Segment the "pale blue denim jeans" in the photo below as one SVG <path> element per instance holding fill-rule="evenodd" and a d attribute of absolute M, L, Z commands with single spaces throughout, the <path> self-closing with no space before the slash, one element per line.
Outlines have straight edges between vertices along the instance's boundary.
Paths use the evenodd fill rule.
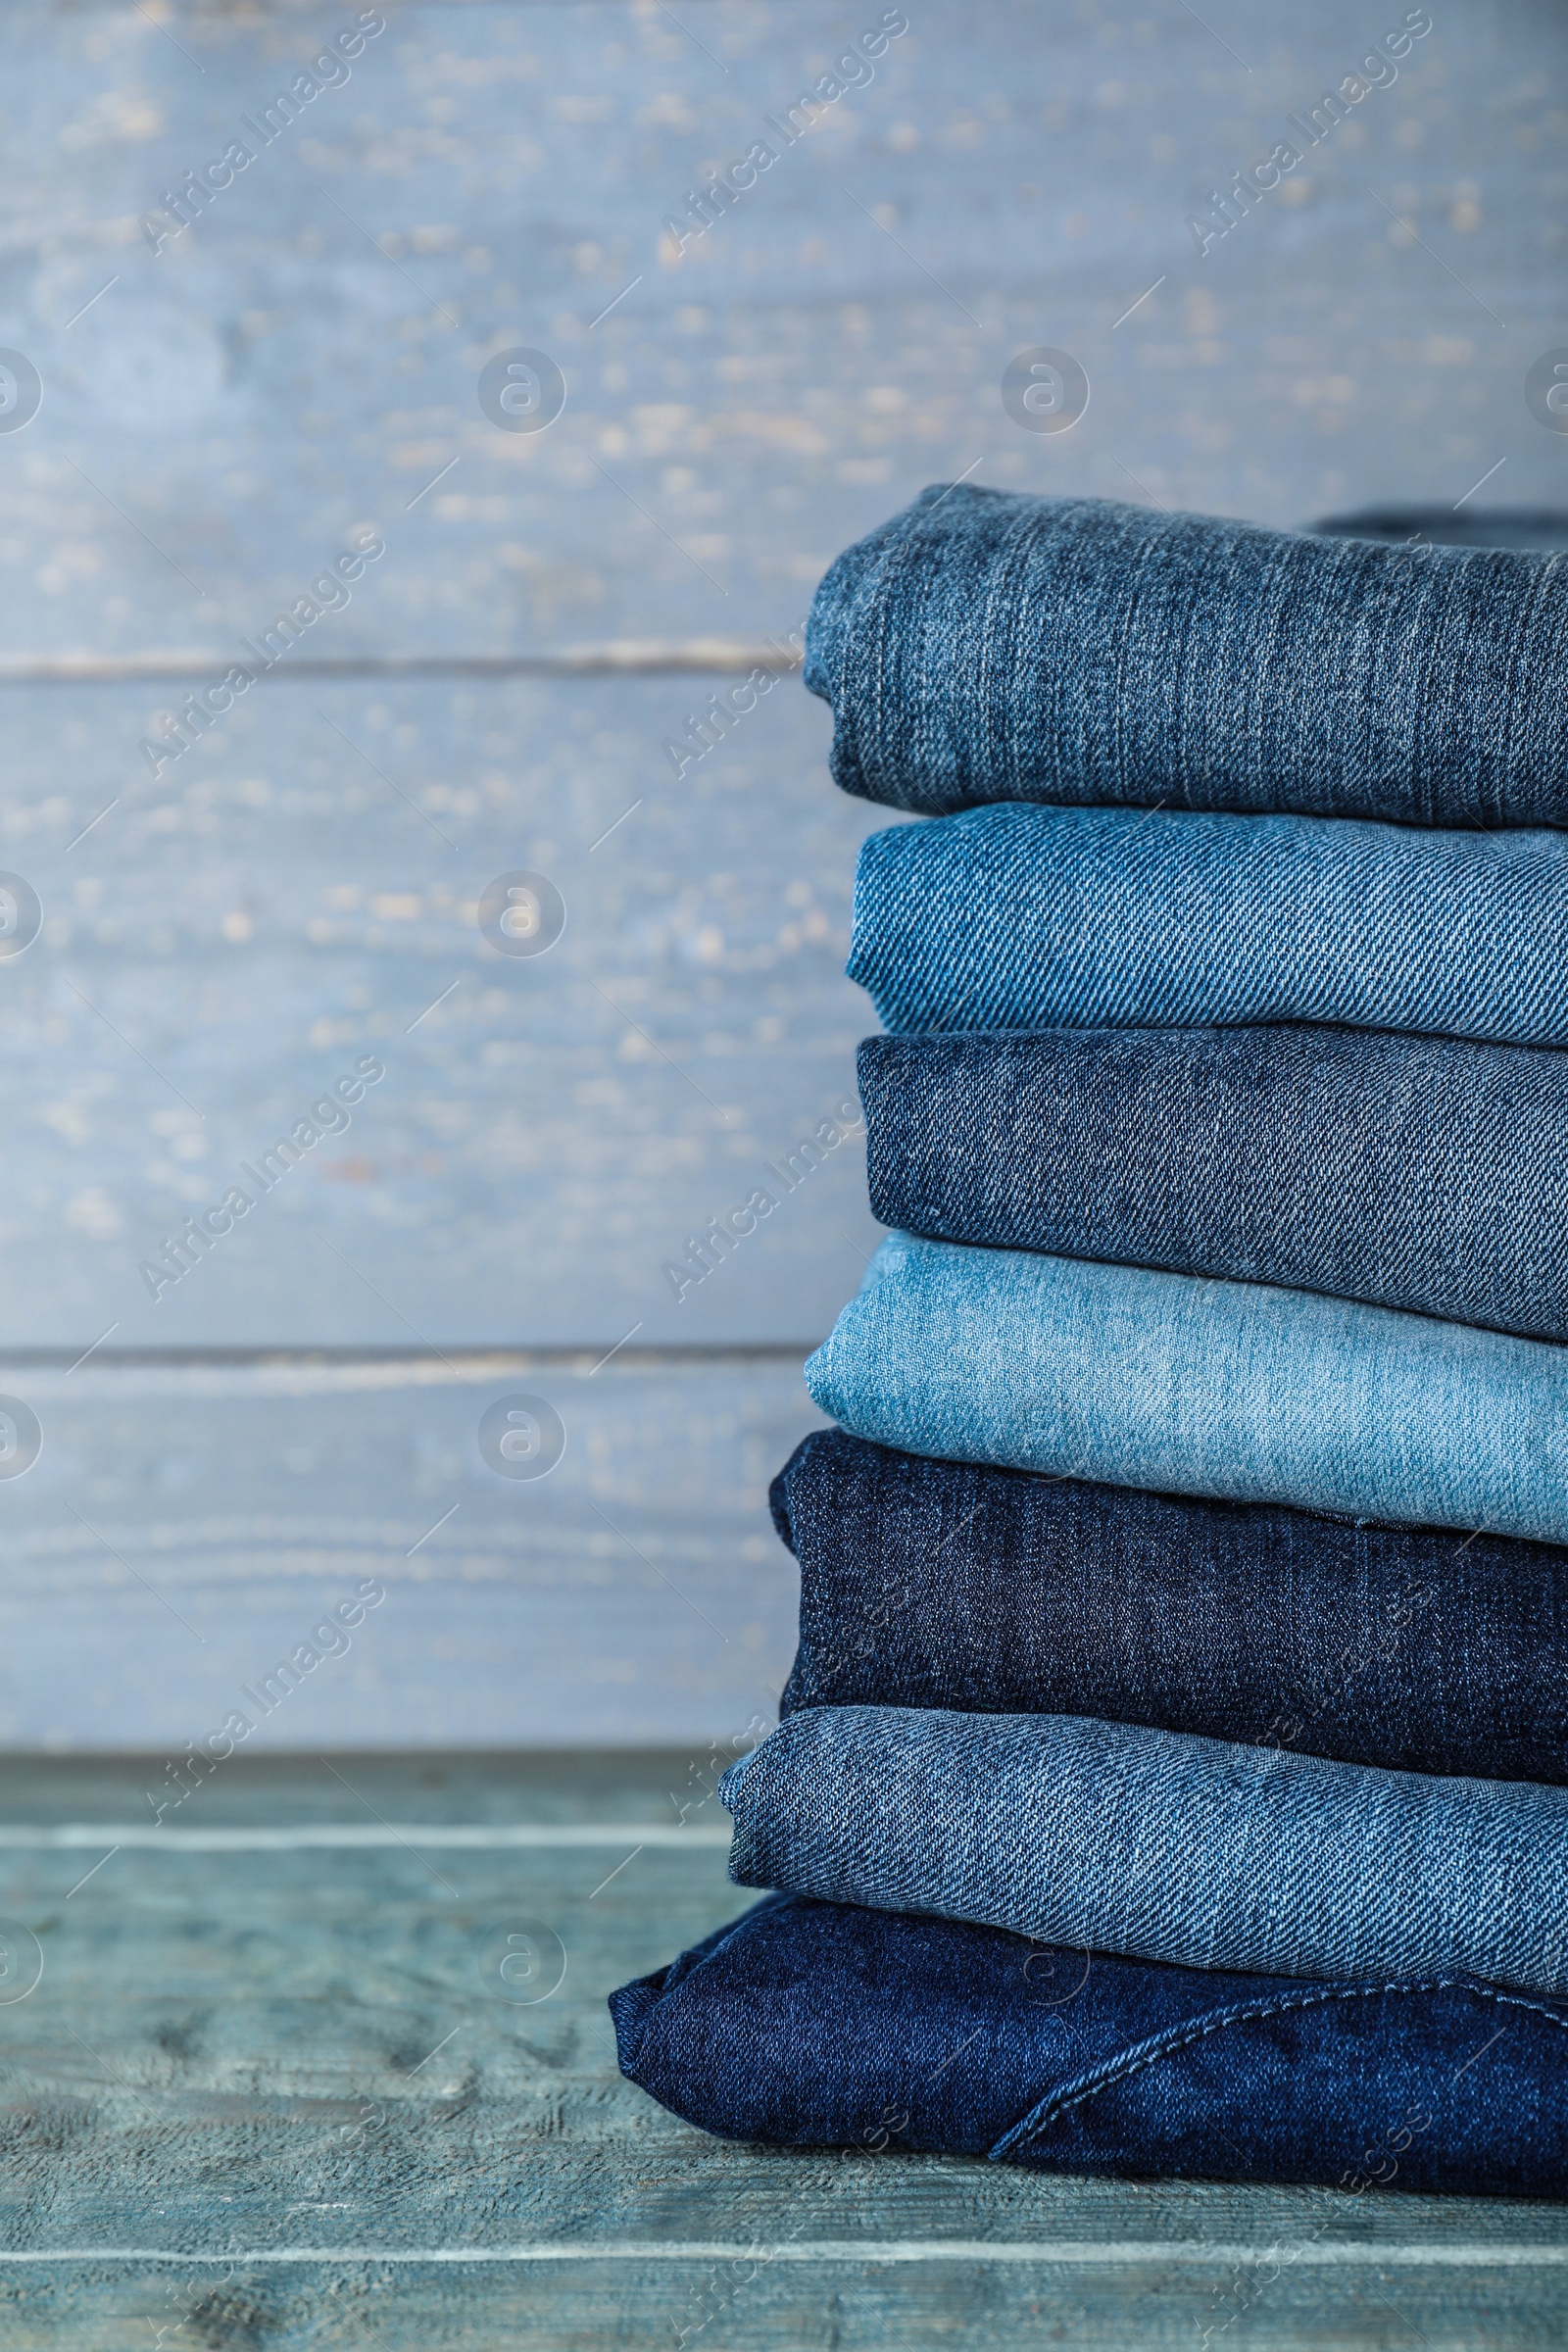
<path fill-rule="evenodd" d="M 893 1235 L 881 1245 L 862 1288 L 805 1368 L 817 1406 L 858 1436 L 923 1455 L 995 1464 L 1168 1493 L 1277 1502 L 1357 1518 L 1461 1528 L 1560 1543 L 1568 1540 L 1568 1348 L 1300 1292 Z"/>

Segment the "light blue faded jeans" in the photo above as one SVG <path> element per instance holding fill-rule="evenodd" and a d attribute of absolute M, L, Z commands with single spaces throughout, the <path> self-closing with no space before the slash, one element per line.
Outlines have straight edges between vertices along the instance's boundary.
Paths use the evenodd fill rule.
<path fill-rule="evenodd" d="M 1568 1542 L 1568 1348 L 1296 1291 L 895 1236 L 883 1242 L 862 1287 L 805 1369 L 815 1403 L 856 1435 L 922 1455 L 994 1464 L 1169 1493 L 1285 1503 L 1351 1517 L 1452 1527 L 1556 1542 Z"/>
<path fill-rule="evenodd" d="M 1568 1994 L 1568 1788 L 1414 1775 L 1093 1719 L 855 1706 L 800 1709 L 720 1780 L 720 1796 L 735 1820 L 729 1875 L 743 1885 L 1003 1928 L 1054 1944 L 1205 1968 L 1310 1978 L 1461 1970 L 1510 1987 Z"/>

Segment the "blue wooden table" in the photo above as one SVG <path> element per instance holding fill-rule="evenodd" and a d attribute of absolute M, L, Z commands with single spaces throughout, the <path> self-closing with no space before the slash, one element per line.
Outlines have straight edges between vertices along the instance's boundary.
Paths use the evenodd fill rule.
<path fill-rule="evenodd" d="M 1052 2178 L 960 2160 L 730 2146 L 682 2125 L 618 2077 L 605 1996 L 754 1900 L 726 1883 L 715 1751 L 689 1748 L 506 1757 L 233 1759 L 156 1831 L 143 1796 L 154 1759 L 0 1770 L 0 1911 L 7 1970 L 0 2008 L 5 2165 L 0 2173 L 0 2300 L 8 2348 L 124 2352 L 135 2346 L 351 2346 L 427 2352 L 477 2344 L 576 2352 L 601 2345 L 924 2347 L 1001 2339 L 1075 2346 L 1461 2352 L 1561 2341 L 1568 2216 L 1551 2206 Z"/>

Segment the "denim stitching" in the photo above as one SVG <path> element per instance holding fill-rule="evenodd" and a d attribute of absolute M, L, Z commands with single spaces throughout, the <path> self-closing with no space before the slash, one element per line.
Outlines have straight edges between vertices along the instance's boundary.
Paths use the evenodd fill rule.
<path fill-rule="evenodd" d="M 1329 2001 L 1418 1994 L 1457 1988 L 1482 1998 L 1531 2011 L 1568 2031 L 1568 2018 L 1537 2001 L 1456 1977 L 1425 1981 L 1341 1986 L 1278 1998 L 1255 2004 L 1237 2004 L 1186 2028 L 1168 2029 L 1166 2034 L 1107 2059 L 1083 2087 L 1068 2086 L 1050 2095 L 1009 2130 L 988 2153 L 990 2162 L 1036 2138 L 1060 2116 L 1132 2076 L 1173 2056 L 1200 2039 L 1233 2023 L 1252 2022 L 1294 2010 L 1326 2005 Z"/>

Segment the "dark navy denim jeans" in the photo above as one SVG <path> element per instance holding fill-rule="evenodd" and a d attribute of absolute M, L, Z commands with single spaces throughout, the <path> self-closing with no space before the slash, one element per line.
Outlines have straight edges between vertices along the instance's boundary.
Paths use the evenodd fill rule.
<path fill-rule="evenodd" d="M 801 1563 L 800 1642 L 780 1714 L 817 1705 L 1083 1715 L 1414 1772 L 1568 1784 L 1568 1548 L 1485 1536 L 1356 1523 L 1272 1505 L 1212 1501 L 925 1458 L 825 1429 L 804 1440 L 770 1491 L 776 1527 Z"/>
<path fill-rule="evenodd" d="M 1568 702 L 1560 688 L 1568 607 L 1568 558 L 1509 549 L 1433 547 L 1291 532 L 1081 497 L 1053 498 L 939 484 L 835 560 L 818 589 L 808 625 L 805 683 L 834 708 L 833 775 L 847 791 L 924 814 L 1004 800 L 1368 816 L 1420 825 L 1489 827 L 1568 823 Z"/>
<path fill-rule="evenodd" d="M 867 1038 L 858 1054 L 872 1212 L 882 1223 L 931 1237 L 1298 1288 L 1552 1341 L 1568 1339 L 1568 1052 L 1295 1024 L 1222 1029 L 1055 1031 Z"/>
<path fill-rule="evenodd" d="M 1568 550 L 1568 511 L 1551 508 L 1494 508 L 1394 504 L 1319 518 L 1304 527 L 1313 534 L 1390 542 L 1408 547 L 1423 542 L 1455 547 L 1511 548 L 1547 552 Z"/>
<path fill-rule="evenodd" d="M 1273 1977 L 1189 1970 L 1050 1946 L 997 1930 L 797 1898 L 768 1900 L 661 1969 L 611 1995 L 621 2072 L 681 2118 L 727 2138 L 882 2153 L 933 2149 L 1053 2172 L 1320 2183 L 1355 2193 L 1374 2187 L 1561 2199 L 1568 2184 L 1568 2006 L 1447 1973 L 1420 1980 L 1344 1979 L 1309 1985 Z M 1354 2226 L 1348 2205 L 1330 2218 Z"/>

